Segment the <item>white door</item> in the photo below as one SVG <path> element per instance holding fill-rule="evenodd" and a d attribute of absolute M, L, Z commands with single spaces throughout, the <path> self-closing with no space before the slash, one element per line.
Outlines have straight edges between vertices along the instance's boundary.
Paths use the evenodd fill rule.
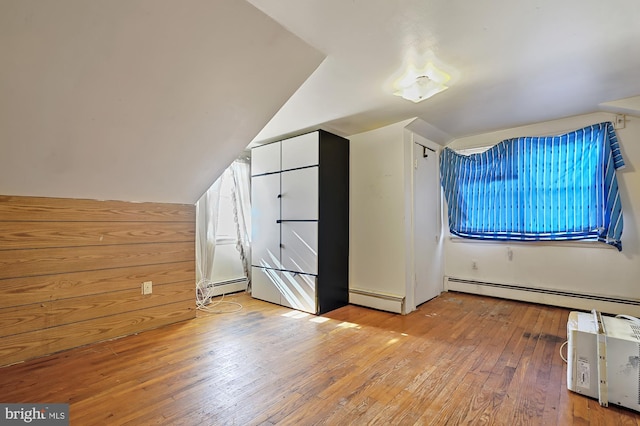
<path fill-rule="evenodd" d="M 319 132 L 314 132 L 281 141 L 281 166 L 283 171 L 316 165 L 319 165 Z"/>
<path fill-rule="evenodd" d="M 281 262 L 283 269 L 296 272 L 317 275 L 318 271 L 317 265 L 318 263 L 318 222 L 282 222 L 281 227 Z"/>
<path fill-rule="evenodd" d="M 313 220 L 318 219 L 319 194 L 318 191 L 318 167 L 309 167 L 309 168 L 287 171 L 281 173 L 281 194 L 282 220 Z"/>
<path fill-rule="evenodd" d="M 281 143 L 279 142 L 269 144 L 257 147 L 252 150 L 251 165 L 251 171 L 252 175 L 262 175 L 262 174 L 278 172 L 281 170 Z"/>
<path fill-rule="evenodd" d="M 281 265 L 280 258 L 280 225 L 278 222 L 280 218 L 280 173 L 252 177 L 252 263 L 254 266 L 280 269 Z"/>
<path fill-rule="evenodd" d="M 436 148 L 438 146 L 414 134 L 413 154 L 414 194 L 414 262 L 415 284 L 414 294 L 416 306 L 438 296 L 443 290 L 441 275 L 440 224 L 440 192 L 438 160 L 438 154 L 424 147 Z"/>

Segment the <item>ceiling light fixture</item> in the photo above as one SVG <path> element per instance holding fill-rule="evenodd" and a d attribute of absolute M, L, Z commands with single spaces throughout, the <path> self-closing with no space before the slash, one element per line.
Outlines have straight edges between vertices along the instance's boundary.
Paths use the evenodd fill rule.
<path fill-rule="evenodd" d="M 456 80 L 457 72 L 452 68 L 439 61 L 431 51 L 427 51 L 419 55 L 412 49 L 406 54 L 403 67 L 392 77 L 387 81 L 388 87 L 393 94 L 416 103 L 423 101 L 447 89 Z"/>
<path fill-rule="evenodd" d="M 395 95 L 411 101 L 417 103 L 427 99 L 447 89 L 446 83 L 451 79 L 450 75 L 436 68 L 432 63 L 428 63 L 423 69 L 417 69 L 411 65 L 403 75 L 394 82 Z"/>
<path fill-rule="evenodd" d="M 415 78 L 415 81 L 409 85 L 395 92 L 394 94 L 403 98 L 417 103 L 431 97 L 440 92 L 445 90 L 449 87 L 431 80 L 427 75 L 422 75 Z"/>

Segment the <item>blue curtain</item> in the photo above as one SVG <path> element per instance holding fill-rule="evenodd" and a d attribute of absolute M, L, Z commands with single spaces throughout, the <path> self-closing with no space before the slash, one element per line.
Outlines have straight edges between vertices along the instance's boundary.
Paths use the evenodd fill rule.
<path fill-rule="evenodd" d="M 608 122 L 586 127 L 563 135 L 546 137 L 522 137 L 504 140 L 485 152 L 469 155 L 459 154 L 448 148 L 443 149 L 440 160 L 440 172 L 441 182 L 448 205 L 448 215 L 451 234 L 466 238 L 504 240 L 598 240 L 614 246 L 621 250 L 623 219 L 616 174 L 616 170 L 624 166 L 613 124 Z"/>

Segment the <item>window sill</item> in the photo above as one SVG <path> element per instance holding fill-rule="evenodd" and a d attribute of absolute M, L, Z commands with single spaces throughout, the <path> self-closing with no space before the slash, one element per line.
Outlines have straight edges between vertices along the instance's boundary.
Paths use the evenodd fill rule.
<path fill-rule="evenodd" d="M 453 243 L 460 244 L 482 244 L 487 245 L 510 246 L 553 247 L 589 248 L 594 249 L 608 249 L 617 250 L 615 247 L 598 241 L 585 241 L 577 240 L 555 241 L 525 241 L 511 240 L 507 241 L 499 240 L 490 240 L 472 239 L 464 238 L 449 234 L 448 239 Z"/>

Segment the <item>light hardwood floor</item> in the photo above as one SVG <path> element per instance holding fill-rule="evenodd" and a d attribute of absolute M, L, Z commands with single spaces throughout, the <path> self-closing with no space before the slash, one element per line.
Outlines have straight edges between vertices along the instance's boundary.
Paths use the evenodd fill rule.
<path fill-rule="evenodd" d="M 226 297 L 245 306 L 240 312 L 224 314 L 199 313 L 196 319 L 108 342 L 99 343 L 0 369 L 0 402 L 69 402 L 71 425 L 259 425 L 363 425 L 429 425 L 490 424 L 503 425 L 640 424 L 640 414 L 614 406 L 603 408 L 595 401 L 566 390 L 566 367 L 558 352 L 566 337 L 566 321 L 570 310 L 456 293 L 444 293 L 406 317 L 350 305 L 318 317 L 262 302 L 241 293 Z"/>

